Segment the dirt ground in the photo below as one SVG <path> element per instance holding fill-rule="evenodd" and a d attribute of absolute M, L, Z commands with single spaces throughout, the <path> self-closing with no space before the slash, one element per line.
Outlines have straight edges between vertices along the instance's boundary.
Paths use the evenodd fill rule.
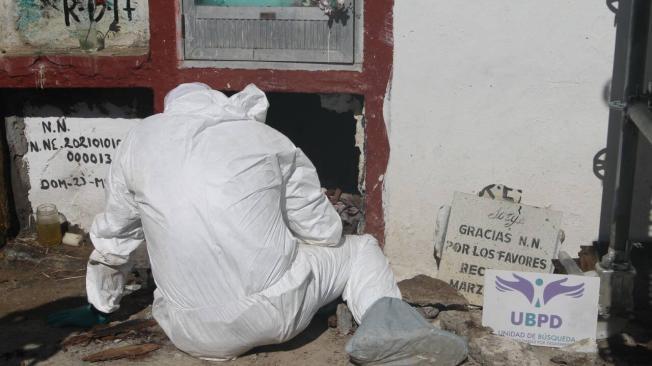
<path fill-rule="evenodd" d="M 141 359 L 100 362 L 101 365 L 207 365 L 216 363 L 196 359 L 178 351 L 157 327 L 148 337 L 138 336 L 134 339 L 103 341 L 94 341 L 87 345 L 72 346 L 65 351 L 60 343 L 69 337 L 79 333 L 79 329 L 67 328 L 63 329 L 49 327 L 46 322 L 47 315 L 56 311 L 85 304 L 85 262 L 91 250 L 89 245 L 76 248 L 63 246 L 48 250 L 34 245 L 31 238 L 27 237 L 0 250 L 0 316 L 0 365 L 89 365 L 81 359 L 86 356 L 106 349 L 155 340 L 162 347 Z M 257 349 L 234 361 L 218 364 L 227 366 L 264 365 L 350 365 L 344 347 L 349 336 L 338 334 L 336 330 L 328 327 L 327 316 L 317 316 L 308 329 L 298 337 L 285 344 Z M 124 298 L 120 310 L 111 320 L 123 321 L 140 314 L 147 313 L 152 300 L 151 287 L 133 292 Z"/>
<path fill-rule="evenodd" d="M 160 345 L 159 349 L 137 359 L 124 359 L 97 363 L 103 365 L 207 365 L 216 363 L 193 358 L 176 349 L 157 325 L 118 336 L 92 340 L 86 343 L 64 346 L 65 342 L 78 334 L 88 334 L 79 329 L 49 327 L 46 322 L 48 314 L 61 310 L 86 304 L 85 287 L 85 266 L 92 247 L 88 244 L 77 247 L 60 246 L 48 249 L 35 244 L 34 235 L 25 235 L 13 240 L 0 251 L 0 365 L 89 365 L 83 358 L 101 351 L 134 344 L 152 343 Z M 236 360 L 218 364 L 228 366 L 271 365 L 303 365 L 326 366 L 351 365 L 343 348 L 350 336 L 338 334 L 337 330 L 328 326 L 329 311 L 325 311 L 314 319 L 310 327 L 298 337 L 285 344 L 258 348 Z M 618 337 L 606 349 L 601 347 L 600 354 L 611 361 L 598 363 L 602 365 L 652 365 L 652 328 L 639 324 L 638 329 L 628 332 L 635 337 L 629 339 Z M 153 286 L 141 270 L 131 274 L 128 285 L 132 292 L 123 299 L 120 310 L 110 318 L 117 324 L 123 324 L 126 320 L 143 321 L 150 318 Z M 551 358 L 555 350 L 543 347 L 531 347 L 543 366 L 552 366 Z M 465 365 L 479 365 L 470 359 Z"/>

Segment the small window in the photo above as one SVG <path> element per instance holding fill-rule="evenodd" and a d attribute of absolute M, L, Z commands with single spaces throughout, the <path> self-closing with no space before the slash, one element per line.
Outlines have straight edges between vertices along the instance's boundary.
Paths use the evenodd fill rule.
<path fill-rule="evenodd" d="M 320 0 L 184 0 L 185 52 L 185 60 L 245 61 L 294 62 L 307 63 L 354 64 L 355 0 L 346 0 L 343 8 L 329 15 L 319 6 Z"/>

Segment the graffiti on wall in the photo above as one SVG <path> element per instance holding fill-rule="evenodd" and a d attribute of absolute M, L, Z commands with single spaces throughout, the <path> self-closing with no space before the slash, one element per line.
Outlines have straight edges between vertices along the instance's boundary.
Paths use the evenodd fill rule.
<path fill-rule="evenodd" d="M 98 22 L 102 20 L 106 12 L 112 12 L 112 24 L 119 24 L 121 11 L 125 11 L 129 21 L 133 21 L 133 13 L 136 9 L 132 5 L 130 0 L 123 0 L 126 2 L 126 6 L 122 9 L 120 9 L 119 0 L 63 0 L 63 7 L 65 23 L 67 26 L 71 26 L 71 19 L 79 23 L 81 14 L 85 14 L 89 22 Z M 52 0 L 40 0 L 49 2 Z"/>
<path fill-rule="evenodd" d="M 76 48 L 88 52 L 98 51 L 107 48 L 147 48 L 149 37 L 148 0 L 0 0 L 1 23 L 5 23 L 4 27 L 0 24 L 0 30 L 9 35 L 8 39 L 0 40 L 0 48 L 11 51 L 12 48 L 65 49 Z"/>
<path fill-rule="evenodd" d="M 522 189 L 517 189 L 511 188 L 507 186 L 499 184 L 490 184 L 482 189 L 478 194 L 479 197 L 485 197 L 493 199 L 509 201 L 517 203 L 520 203 L 522 198 Z"/>

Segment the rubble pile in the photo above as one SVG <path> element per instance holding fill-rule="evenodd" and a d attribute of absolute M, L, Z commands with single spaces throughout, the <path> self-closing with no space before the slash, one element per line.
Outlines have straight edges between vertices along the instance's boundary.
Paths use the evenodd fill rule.
<path fill-rule="evenodd" d="M 361 195 L 348 193 L 343 193 L 339 188 L 334 190 L 328 190 L 324 189 L 334 207 L 342 219 L 343 227 L 343 234 L 357 234 L 361 232 L 360 229 L 364 219 L 363 210 L 363 198 Z"/>

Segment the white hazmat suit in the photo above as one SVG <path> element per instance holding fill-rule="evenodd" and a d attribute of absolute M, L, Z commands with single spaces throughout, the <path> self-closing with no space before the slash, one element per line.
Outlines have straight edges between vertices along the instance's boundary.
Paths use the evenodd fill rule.
<path fill-rule="evenodd" d="M 198 357 L 225 359 L 233 358 L 256 346 L 284 342 L 305 329 L 318 309 L 342 295 L 358 323 L 369 307 L 381 298 L 401 298 L 393 274 L 375 239 L 368 235 L 343 237 L 340 218 L 322 191 L 315 168 L 305 155 L 280 133 L 264 124 L 268 102 L 263 92 L 253 85 L 230 97 L 199 83 L 180 85 L 166 96 L 164 113 L 147 118 L 130 132 L 119 147 L 108 177 L 106 211 L 95 218 L 90 234 L 95 248 L 88 263 L 87 282 L 88 301 L 99 310 L 109 313 L 118 309 L 130 263 L 130 254 L 146 240 L 156 288 L 152 314 L 178 349 Z"/>

